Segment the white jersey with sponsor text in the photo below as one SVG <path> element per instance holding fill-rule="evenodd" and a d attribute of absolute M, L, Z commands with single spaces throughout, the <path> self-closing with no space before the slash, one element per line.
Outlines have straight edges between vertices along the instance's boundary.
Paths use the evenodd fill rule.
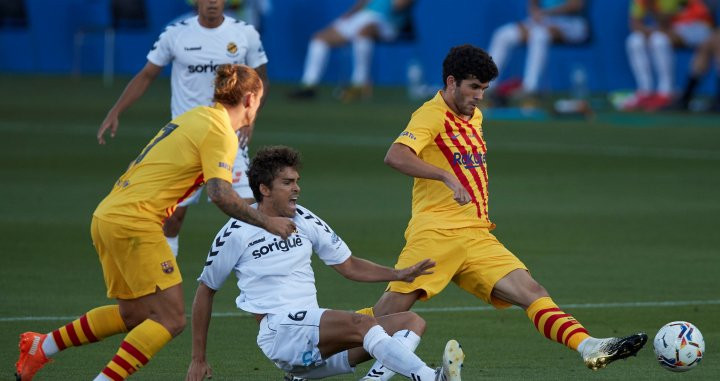
<path fill-rule="evenodd" d="M 237 307 L 251 313 L 283 313 L 295 309 L 318 308 L 314 274 L 311 265 L 311 256 L 314 251 L 326 265 L 337 265 L 347 260 L 351 254 L 350 250 L 343 240 L 330 229 L 327 224 L 308 210 L 298 205 L 296 215 L 293 220 L 297 227 L 297 231 L 285 240 L 261 228 L 231 218 L 219 232 L 212 243 L 203 272 L 198 279 L 212 289 L 218 290 L 230 273 L 234 272 L 238 280 L 237 285 L 241 292 L 236 301 Z"/>
<path fill-rule="evenodd" d="M 226 15 L 222 24 L 215 28 L 206 28 L 200 25 L 196 16 L 168 25 L 153 46 L 147 57 L 148 61 L 159 66 L 165 66 L 172 62 L 171 81 L 172 94 L 171 101 L 171 110 L 173 119 L 188 110 L 200 105 L 210 106 L 212 101 L 215 71 L 219 64 L 242 64 L 255 68 L 267 63 L 268 61 L 257 31 L 250 25 Z"/>

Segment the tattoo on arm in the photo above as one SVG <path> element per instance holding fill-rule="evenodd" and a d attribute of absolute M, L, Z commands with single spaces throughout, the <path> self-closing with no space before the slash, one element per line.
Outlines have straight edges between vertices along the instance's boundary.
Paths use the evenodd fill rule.
<path fill-rule="evenodd" d="M 230 216 L 239 220 L 261 227 L 265 227 L 266 218 L 263 214 L 251 207 L 241 198 L 237 194 L 232 188 L 232 185 L 227 181 L 216 178 L 212 178 L 207 181 L 206 190 L 210 199 L 225 213 Z"/>

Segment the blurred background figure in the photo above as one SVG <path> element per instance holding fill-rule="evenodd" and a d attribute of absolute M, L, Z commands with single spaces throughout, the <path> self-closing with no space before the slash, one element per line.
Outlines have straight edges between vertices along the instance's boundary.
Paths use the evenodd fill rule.
<path fill-rule="evenodd" d="M 709 38 L 711 32 L 712 18 L 711 13 L 702 0 L 633 0 L 630 5 L 630 26 L 631 32 L 626 41 L 627 54 L 637 86 L 636 94 L 622 108 L 626 110 L 643 109 L 647 111 L 654 111 L 669 106 L 672 102 L 674 61 L 673 49 L 679 47 L 697 47 Z M 653 67 L 657 75 L 657 87 L 653 83 Z"/>
<path fill-rule="evenodd" d="M 708 110 L 714 112 L 720 112 L 720 28 L 717 28 L 706 41 L 699 46 L 693 57 L 689 76 L 682 94 L 676 103 L 674 108 L 680 110 L 687 111 L 691 109 L 691 101 L 692 101 L 698 86 L 703 76 L 707 73 L 714 58 L 716 73 L 716 91 L 714 99 Z"/>
<path fill-rule="evenodd" d="M 213 105 L 214 78 L 218 66 L 222 64 L 243 64 L 254 69 L 263 83 L 262 102 L 267 95 L 269 86 L 267 74 L 267 57 L 258 33 L 252 26 L 226 15 L 225 0 L 193 0 L 197 15 L 169 24 L 147 54 L 147 62 L 128 84 L 101 124 L 97 134 L 98 142 L 105 145 L 105 132 L 114 137 L 119 127 L 119 117 L 143 95 L 165 67 L 171 64 L 171 113 L 173 118 L 195 107 Z M 255 202 L 245 172 L 249 165 L 248 145 L 254 130 L 254 123 L 238 130 L 239 150 L 233 166 L 233 188 L 239 196 L 249 203 Z M 188 207 L 199 201 L 201 192 L 197 190 L 194 194 L 184 197 L 170 216 L 164 220 L 163 230 L 172 251 L 176 256 L 179 250 L 179 235 Z"/>
<path fill-rule="evenodd" d="M 325 28 L 315 34 L 309 44 L 301 84 L 301 88 L 289 94 L 290 98 L 301 99 L 315 98 L 317 92 L 316 88 L 320 81 L 325 70 L 331 48 L 339 47 L 351 42 L 353 51 L 353 68 L 351 80 L 351 87 L 343 93 L 343 98 L 347 100 L 370 95 L 371 88 L 370 71 L 373 49 L 375 41 L 392 41 L 396 39 L 401 29 L 411 17 L 411 11 L 414 0 L 359 0 L 353 7 Z"/>
<path fill-rule="evenodd" d="M 548 50 L 552 43 L 565 43 L 574 44 L 584 42 L 588 37 L 588 23 L 584 11 L 586 3 L 582 0 L 528 0 L 528 18 L 519 22 L 506 24 L 498 28 L 493 34 L 490 45 L 489 52 L 501 72 L 508 59 L 510 51 L 520 44 L 528 44 L 527 57 L 522 82 L 513 87 L 519 87 L 522 95 L 531 96 L 538 92 L 539 79 L 544 69 L 547 60 Z"/>

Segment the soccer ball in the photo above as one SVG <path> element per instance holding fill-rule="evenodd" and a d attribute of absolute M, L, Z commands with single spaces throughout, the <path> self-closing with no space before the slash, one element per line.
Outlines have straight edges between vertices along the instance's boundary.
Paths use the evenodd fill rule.
<path fill-rule="evenodd" d="M 700 331 L 693 324 L 683 321 L 674 321 L 663 326 L 656 335 L 653 342 L 655 354 L 660 365 L 666 369 L 676 372 L 683 372 L 691 370 L 701 362 L 705 349 L 705 345 L 703 337 Z"/>

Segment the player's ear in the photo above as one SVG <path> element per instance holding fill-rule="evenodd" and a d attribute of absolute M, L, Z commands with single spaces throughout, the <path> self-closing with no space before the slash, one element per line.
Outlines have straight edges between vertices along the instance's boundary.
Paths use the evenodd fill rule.
<path fill-rule="evenodd" d="M 253 93 L 249 92 L 248 92 L 246 93 L 245 93 L 242 99 L 242 104 L 244 108 L 250 108 L 252 101 Z"/>
<path fill-rule="evenodd" d="M 271 188 L 264 184 L 260 184 L 259 186 L 259 190 L 261 194 L 262 194 L 264 198 L 267 197 L 269 197 L 271 192 Z"/>

